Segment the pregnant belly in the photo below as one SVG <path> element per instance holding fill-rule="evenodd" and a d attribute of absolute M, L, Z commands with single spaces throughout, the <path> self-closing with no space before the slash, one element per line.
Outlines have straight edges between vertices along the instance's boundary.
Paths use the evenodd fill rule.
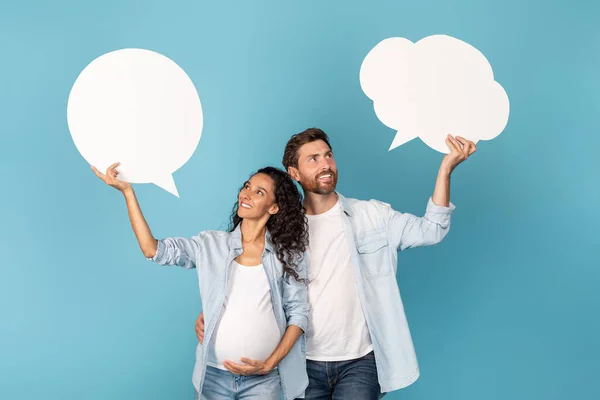
<path fill-rule="evenodd" d="M 243 357 L 264 361 L 269 357 L 277 346 L 281 338 L 281 334 L 276 322 L 273 312 L 272 311 L 265 315 L 245 315 L 244 317 L 229 315 L 225 312 L 215 333 L 215 337 L 213 342 L 212 355 L 209 359 L 216 366 L 221 368 L 224 360 L 229 360 L 238 363 L 243 364 L 240 359 Z"/>

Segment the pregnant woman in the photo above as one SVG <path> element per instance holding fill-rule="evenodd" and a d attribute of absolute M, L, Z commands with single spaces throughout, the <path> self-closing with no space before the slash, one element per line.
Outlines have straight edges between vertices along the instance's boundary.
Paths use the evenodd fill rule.
<path fill-rule="evenodd" d="M 196 268 L 206 325 L 204 344 L 198 344 L 193 379 L 197 399 L 274 399 L 294 399 L 302 394 L 308 385 L 304 348 L 304 337 L 308 316 L 307 287 L 307 260 L 305 254 L 308 244 L 308 228 L 302 205 L 302 197 L 293 181 L 285 172 L 273 167 L 266 167 L 253 174 L 240 190 L 232 213 L 230 231 L 204 231 L 191 238 L 172 237 L 158 240 L 154 237 L 142 213 L 132 187 L 129 183 L 118 180 L 117 163 L 110 166 L 104 174 L 92 167 L 95 174 L 107 184 L 119 190 L 125 197 L 130 221 L 143 254 L 150 260 L 162 265 L 176 265 L 187 269 Z"/>

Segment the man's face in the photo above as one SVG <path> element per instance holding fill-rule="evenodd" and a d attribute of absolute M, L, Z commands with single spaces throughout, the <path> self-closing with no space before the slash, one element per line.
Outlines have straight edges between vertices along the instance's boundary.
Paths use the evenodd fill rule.
<path fill-rule="evenodd" d="M 300 183 L 304 190 L 310 192 L 322 195 L 327 195 L 333 192 L 336 188 L 338 177 L 338 173 L 335 161 L 331 150 L 327 144 L 322 140 L 318 140 L 302 145 L 298 151 L 298 168 L 290 167 L 288 171 L 293 178 Z"/>

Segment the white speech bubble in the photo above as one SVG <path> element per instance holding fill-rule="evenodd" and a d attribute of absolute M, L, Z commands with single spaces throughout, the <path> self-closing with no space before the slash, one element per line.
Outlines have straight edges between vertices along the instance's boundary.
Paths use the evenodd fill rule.
<path fill-rule="evenodd" d="M 200 99 L 192 81 L 184 71 L 172 60 L 158 53 L 142 49 L 121 49 L 103 55 L 95 59 L 80 73 L 70 92 L 67 108 L 68 125 L 76 147 L 87 162 L 103 171 L 115 162 L 120 162 L 119 179 L 133 183 L 152 183 L 179 197 L 172 174 L 187 162 L 195 151 L 202 133 L 203 117 Z"/>
<path fill-rule="evenodd" d="M 461 40 L 445 35 L 431 35 L 414 43 L 405 38 L 395 37 L 386 39 L 377 44 L 365 57 L 360 70 L 360 83 L 364 92 L 374 103 L 375 113 L 382 123 L 397 131 L 389 151 L 417 137 L 430 147 L 442 153 L 450 153 L 445 139 L 448 134 L 461 136 L 474 142 L 493 139 L 503 131 L 507 123 L 509 114 L 509 99 L 503 87 L 495 81 L 491 65 L 480 51 Z"/>

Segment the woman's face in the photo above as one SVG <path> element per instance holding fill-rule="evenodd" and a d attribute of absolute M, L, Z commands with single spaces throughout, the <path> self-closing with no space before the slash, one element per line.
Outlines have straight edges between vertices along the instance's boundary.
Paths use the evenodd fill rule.
<path fill-rule="evenodd" d="M 275 189 L 273 180 L 266 174 L 259 173 L 253 176 L 245 184 L 238 196 L 238 217 L 245 219 L 253 219 L 258 220 L 267 217 L 266 219 L 272 215 L 278 213 L 278 207 L 275 203 Z"/>

